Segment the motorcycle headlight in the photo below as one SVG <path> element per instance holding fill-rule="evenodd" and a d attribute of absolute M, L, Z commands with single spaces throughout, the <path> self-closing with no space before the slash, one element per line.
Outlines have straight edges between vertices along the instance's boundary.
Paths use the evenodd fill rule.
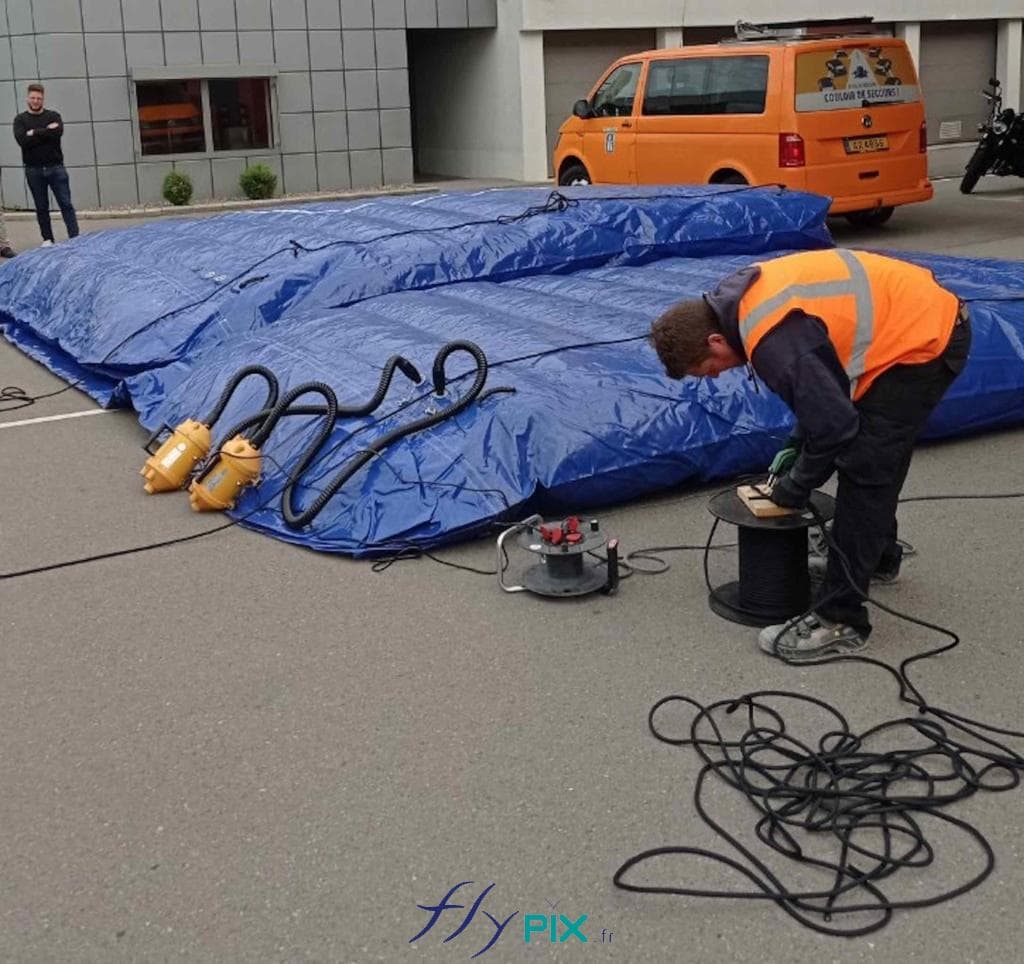
<path fill-rule="evenodd" d="M 993 131 L 998 134 L 1004 134 L 1008 128 L 1006 124 L 1001 121 L 996 121 L 992 126 Z"/>

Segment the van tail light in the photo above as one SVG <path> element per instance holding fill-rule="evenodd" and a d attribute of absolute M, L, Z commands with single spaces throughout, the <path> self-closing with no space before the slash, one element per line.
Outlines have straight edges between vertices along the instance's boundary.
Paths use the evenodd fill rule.
<path fill-rule="evenodd" d="M 927 153 L 927 122 L 922 120 L 919 131 L 919 153 Z"/>
<path fill-rule="evenodd" d="M 779 133 L 779 166 L 783 168 L 805 167 L 805 147 L 803 139 L 800 135 L 792 133 Z"/>

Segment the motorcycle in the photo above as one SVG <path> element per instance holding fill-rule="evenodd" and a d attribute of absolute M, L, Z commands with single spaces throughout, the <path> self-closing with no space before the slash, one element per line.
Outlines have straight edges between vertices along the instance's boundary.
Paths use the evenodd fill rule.
<path fill-rule="evenodd" d="M 990 78 L 991 90 L 982 90 L 982 94 L 989 102 L 989 116 L 985 123 L 977 125 L 981 136 L 975 151 L 967 164 L 960 188 L 961 193 L 970 194 L 983 174 L 1024 176 L 1024 116 L 1009 108 L 1003 109 L 999 79 Z"/>

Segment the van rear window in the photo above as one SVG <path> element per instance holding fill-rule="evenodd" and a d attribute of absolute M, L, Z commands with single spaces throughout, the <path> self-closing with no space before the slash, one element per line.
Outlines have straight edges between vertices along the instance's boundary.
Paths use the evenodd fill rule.
<path fill-rule="evenodd" d="M 676 60 L 655 60 L 650 63 L 643 104 L 643 114 L 655 116 L 677 115 L 740 114 L 759 114 L 764 112 L 768 70 L 768 57 L 759 55 L 740 56 L 694 57 Z"/>
<path fill-rule="evenodd" d="M 800 112 L 822 111 L 862 107 L 866 102 L 873 105 L 913 103 L 920 100 L 920 92 L 913 63 L 908 49 L 902 43 L 840 47 L 797 54 L 795 107 Z"/>

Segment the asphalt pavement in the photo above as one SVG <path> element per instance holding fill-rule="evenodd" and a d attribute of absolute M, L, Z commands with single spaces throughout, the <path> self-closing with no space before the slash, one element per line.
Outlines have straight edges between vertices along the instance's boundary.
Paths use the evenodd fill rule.
<path fill-rule="evenodd" d="M 792 689 L 833 702 L 858 729 L 907 714 L 890 676 L 866 666 L 789 667 L 756 651 L 755 631 L 721 620 L 708 609 L 699 552 L 672 553 L 667 574 L 628 578 L 616 596 L 554 602 L 500 592 L 495 579 L 418 559 L 375 572 L 369 564 L 313 553 L 233 527 L 183 544 L 0 582 L 0 959 L 14 961 L 463 962 L 481 949 L 512 913 L 507 930 L 478 961 L 809 962 L 1005 962 L 1018 958 L 1023 884 L 1022 790 L 978 794 L 952 811 L 984 832 L 996 852 L 996 869 L 978 888 L 942 907 L 900 912 L 882 932 L 851 940 L 806 931 L 770 902 L 634 895 L 612 887 L 614 869 L 642 848 L 666 845 L 724 848 L 696 816 L 692 793 L 701 762 L 692 751 L 659 744 L 646 729 L 652 703 L 675 692 L 705 703 L 757 689 Z M 192 514 L 181 493 L 147 498 L 139 475 L 145 434 L 129 412 L 98 413 L 89 398 L 72 390 L 0 418 L 0 572 L 10 572 L 205 532 L 225 520 Z M 1024 728 L 1024 630 L 1023 501 L 916 502 L 901 511 L 901 534 L 918 549 L 899 584 L 877 590 L 885 603 L 961 633 L 961 647 L 915 668 L 914 677 L 932 703 L 1007 726 Z M 866 231 L 833 225 L 841 245 L 1024 259 L 1024 182 L 1006 180 L 963 199 L 947 181 L 930 204 L 899 210 L 887 227 Z M 921 447 L 910 471 L 906 495 L 1024 491 L 1024 429 Z M 596 514 L 626 552 L 643 546 L 703 543 L 709 531 L 708 490 L 689 489 Z M 979 856 L 949 828 L 938 830 L 935 866 L 892 885 L 895 893 L 920 899 L 964 878 Z M 872 653 L 895 662 L 941 641 L 933 632 L 878 613 Z M 746 888 L 745 879 L 708 864 L 667 857 L 644 871 L 651 882 Z M 0 381 L 36 394 L 61 388 L 61 381 L 0 340 Z M 714 812 L 730 827 L 750 825 L 750 808 L 729 791 L 713 789 Z M 439 554 L 446 561 L 487 569 L 494 564 L 494 544 L 478 541 Z M 732 579 L 737 555 L 726 548 L 712 556 L 712 580 Z M 553 915 L 578 923 L 586 944 L 557 919 L 555 944 L 537 922 Z M 452 887 L 462 882 L 434 927 L 410 944 Z M 19 221 L 11 233 L 21 249 L 31 244 L 34 225 Z M 821 719 L 798 710 L 793 723 L 813 730 Z"/>

